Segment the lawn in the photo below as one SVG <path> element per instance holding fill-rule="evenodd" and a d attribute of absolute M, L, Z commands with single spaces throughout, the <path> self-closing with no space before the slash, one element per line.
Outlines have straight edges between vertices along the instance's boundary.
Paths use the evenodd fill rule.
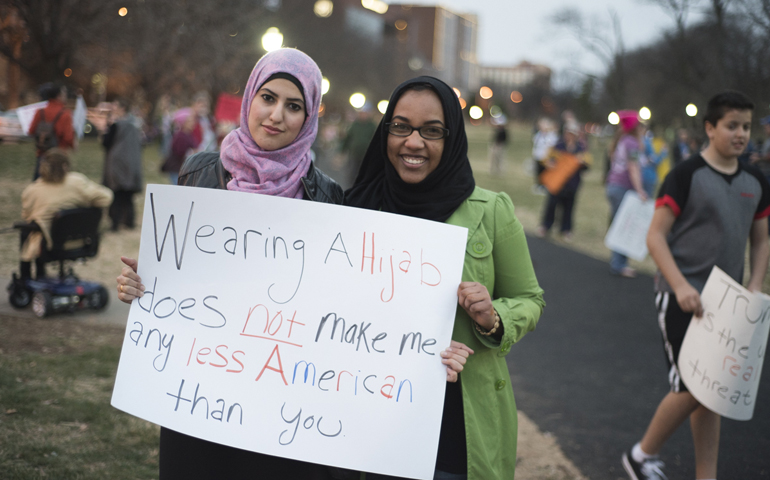
<path fill-rule="evenodd" d="M 159 427 L 111 408 L 110 401 L 122 338 L 121 330 L 114 326 L 87 325 L 69 320 L 39 320 L 0 318 L 0 477 L 6 480 L 51 479 L 157 479 Z"/>
<path fill-rule="evenodd" d="M 158 477 L 158 427 L 114 409 L 110 401 L 123 335 L 123 328 L 81 323 L 64 316 L 50 320 L 34 320 L 0 317 L 0 478 L 5 480 L 58 479 L 150 479 Z M 32 143 L 23 143 L 18 145 L 0 145 L 0 228 L 6 228 L 19 219 L 21 192 L 31 179 L 35 161 Z M 84 278 L 101 281 L 111 288 L 120 269 L 119 254 L 137 255 L 139 242 L 138 230 L 116 234 L 104 231 L 98 257 L 75 267 L 75 271 Z M 73 168 L 100 182 L 103 166 L 103 149 L 93 140 L 85 140 L 73 157 Z M 18 234 L 14 231 L 0 235 L 0 278 L 10 278 L 12 271 L 18 271 Z M 166 178 L 159 173 L 160 160 L 157 148 L 147 147 L 144 154 L 145 178 L 148 182 L 163 183 Z M 137 201 L 141 212 L 143 197 Z M 106 231 L 107 221 L 103 220 L 102 228 Z"/>

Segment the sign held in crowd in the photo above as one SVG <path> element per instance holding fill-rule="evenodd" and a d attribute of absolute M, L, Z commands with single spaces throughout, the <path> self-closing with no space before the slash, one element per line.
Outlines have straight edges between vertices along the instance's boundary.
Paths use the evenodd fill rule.
<path fill-rule="evenodd" d="M 723 416 L 736 420 L 750 420 L 753 415 L 770 328 L 770 296 L 750 292 L 717 267 L 714 267 L 701 294 L 704 311 L 702 318 L 693 317 L 686 334 L 679 355 L 678 364 L 682 379 L 690 392 L 702 405 Z"/>
<path fill-rule="evenodd" d="M 643 201 L 636 192 L 629 190 L 625 195 L 614 218 L 605 238 L 605 244 L 611 251 L 620 253 L 639 261 L 644 260 L 648 253 L 646 238 L 652 219 L 655 207 L 653 200 Z"/>
<path fill-rule="evenodd" d="M 278 197 L 209 189 L 149 185 L 147 189 L 138 269 L 147 290 L 131 305 L 112 402 L 115 407 L 172 430 L 234 447 L 311 462 L 411 478 L 433 478 L 447 373 L 438 354 L 449 345 L 457 306 L 457 288 L 461 280 L 467 229 L 384 213 Z"/>

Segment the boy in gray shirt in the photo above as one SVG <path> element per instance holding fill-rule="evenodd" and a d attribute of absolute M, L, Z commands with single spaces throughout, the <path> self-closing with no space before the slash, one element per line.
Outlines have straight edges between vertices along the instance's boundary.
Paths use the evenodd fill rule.
<path fill-rule="evenodd" d="M 677 364 L 679 351 L 692 315 L 699 317 L 703 314 L 700 293 L 713 266 L 718 266 L 739 283 L 743 280 L 745 246 L 750 243 L 750 278 L 747 289 L 760 292 L 770 255 L 768 241 L 768 216 L 770 212 L 770 184 L 756 168 L 738 164 L 738 158 L 749 141 L 753 104 L 746 96 L 738 92 L 726 91 L 710 99 L 703 122 L 710 144 L 705 150 L 676 166 L 668 175 L 659 191 L 655 211 L 647 239 L 648 249 L 659 270 L 656 276 L 656 305 L 668 363 L 671 390 L 660 403 L 641 441 L 621 457 L 624 467 L 632 480 L 666 479 L 658 453 L 666 441 L 686 419 L 690 419 L 695 450 L 697 479 L 716 479 L 720 423 L 720 416 L 699 403 L 682 383 Z"/>

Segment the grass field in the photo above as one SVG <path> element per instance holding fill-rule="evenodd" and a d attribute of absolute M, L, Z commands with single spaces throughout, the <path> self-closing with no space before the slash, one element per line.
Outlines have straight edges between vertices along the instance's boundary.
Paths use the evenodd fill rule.
<path fill-rule="evenodd" d="M 116 410 L 109 404 L 122 341 L 121 329 L 112 326 L 88 325 L 70 321 L 33 321 L 3 317 L 0 321 L 0 478 L 7 480 L 57 479 L 152 479 L 158 476 L 158 427 Z M 24 143 L 19 145 L 0 145 L 0 229 L 9 227 L 20 218 L 20 194 L 30 181 L 35 161 L 32 144 Z M 84 278 L 98 280 L 111 287 L 119 270 L 118 252 L 138 253 L 138 231 L 118 234 L 104 233 L 99 256 L 85 264 L 76 266 L 75 271 Z M 103 162 L 102 148 L 95 142 L 86 140 L 73 157 L 73 168 L 100 182 Z M 18 233 L 0 234 L 0 278 L 10 278 L 12 271 L 18 271 Z M 156 148 L 147 148 L 144 156 L 146 181 L 157 183 L 165 180 L 158 171 L 159 157 Z"/>
<path fill-rule="evenodd" d="M 56 479 L 157 479 L 158 465 L 158 427 L 121 412 L 109 406 L 122 338 L 113 325 L 108 327 L 65 322 L 2 318 L 0 322 L 0 478 L 7 480 Z"/>

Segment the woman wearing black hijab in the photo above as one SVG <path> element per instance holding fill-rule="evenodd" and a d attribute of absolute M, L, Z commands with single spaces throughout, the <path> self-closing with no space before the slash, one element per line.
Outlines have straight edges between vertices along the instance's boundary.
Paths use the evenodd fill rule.
<path fill-rule="evenodd" d="M 451 346 L 442 353 L 442 362 L 447 365 L 447 387 L 435 475 L 435 479 L 507 479 L 513 477 L 516 460 L 517 421 L 515 403 L 504 356 L 526 332 L 533 330 L 544 306 L 541 289 L 535 276 L 522 226 L 516 218 L 511 200 L 507 194 L 490 192 L 476 186 L 467 153 L 468 148 L 461 108 L 453 89 L 434 77 L 419 77 L 403 83 L 393 93 L 387 110 L 368 148 L 355 183 L 345 194 L 346 205 L 399 214 L 466 227 L 468 231 L 462 282 L 458 288 L 458 304 Z M 368 474 L 368 479 L 384 477 Z"/>

